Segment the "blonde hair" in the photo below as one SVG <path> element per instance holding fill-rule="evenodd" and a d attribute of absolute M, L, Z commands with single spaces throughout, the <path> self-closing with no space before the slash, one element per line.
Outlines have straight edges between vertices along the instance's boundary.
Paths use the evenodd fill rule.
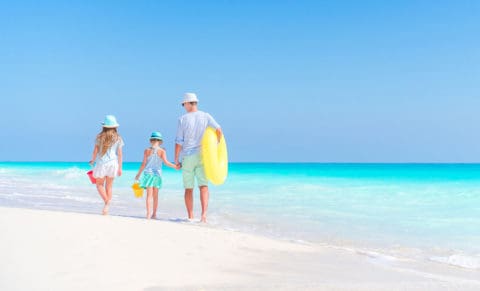
<path fill-rule="evenodd" d="M 104 155 L 111 146 L 121 138 L 119 134 L 117 133 L 117 129 L 115 128 L 109 128 L 103 127 L 102 131 L 98 134 L 96 139 L 96 143 L 99 147 L 100 152 L 102 157 Z"/>

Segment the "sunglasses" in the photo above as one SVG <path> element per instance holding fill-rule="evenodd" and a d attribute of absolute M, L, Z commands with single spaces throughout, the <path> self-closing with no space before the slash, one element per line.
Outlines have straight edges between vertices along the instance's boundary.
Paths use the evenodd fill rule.
<path fill-rule="evenodd" d="M 191 105 L 193 105 L 197 102 L 185 102 L 188 103 Z M 183 108 L 185 105 L 185 103 L 180 104 L 182 105 Z"/>

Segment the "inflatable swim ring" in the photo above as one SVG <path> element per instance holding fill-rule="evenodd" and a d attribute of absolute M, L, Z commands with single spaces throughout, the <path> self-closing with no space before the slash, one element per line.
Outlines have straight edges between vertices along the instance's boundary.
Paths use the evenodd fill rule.
<path fill-rule="evenodd" d="M 217 139 L 216 130 L 211 127 L 208 127 L 205 132 L 202 139 L 202 156 L 205 172 L 206 177 L 211 183 L 215 185 L 219 185 L 223 184 L 227 176 L 228 170 L 228 160 L 227 149 L 225 139 L 223 134 L 220 141 L 218 144 Z"/>

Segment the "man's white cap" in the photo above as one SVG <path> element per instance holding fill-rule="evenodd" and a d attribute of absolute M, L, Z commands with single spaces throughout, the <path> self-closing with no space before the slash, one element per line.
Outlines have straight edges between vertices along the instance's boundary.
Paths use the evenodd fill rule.
<path fill-rule="evenodd" d="M 189 102 L 197 102 L 199 101 L 195 93 L 185 93 L 184 96 L 182 103 L 183 104 Z"/>

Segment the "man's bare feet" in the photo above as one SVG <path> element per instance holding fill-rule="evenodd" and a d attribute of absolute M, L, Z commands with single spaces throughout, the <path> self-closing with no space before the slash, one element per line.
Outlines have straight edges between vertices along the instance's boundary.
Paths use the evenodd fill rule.
<path fill-rule="evenodd" d="M 207 222 L 206 215 L 202 215 L 201 220 L 199 220 L 203 223 L 206 223 Z"/>

